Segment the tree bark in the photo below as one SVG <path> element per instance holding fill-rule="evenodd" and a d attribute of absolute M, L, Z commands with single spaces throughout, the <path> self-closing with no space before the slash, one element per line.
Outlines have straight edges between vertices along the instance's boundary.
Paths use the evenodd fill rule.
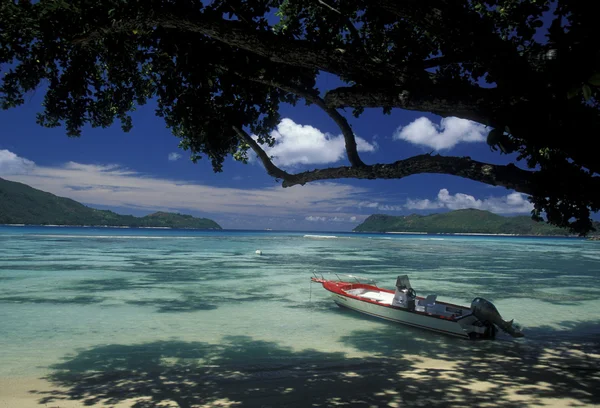
<path fill-rule="evenodd" d="M 454 116 L 475 121 L 490 126 L 498 126 L 494 117 L 494 110 L 502 108 L 503 104 L 496 89 L 487 89 L 466 85 L 459 87 L 446 87 L 432 84 L 424 85 L 419 87 L 410 86 L 404 87 L 390 87 L 383 89 L 364 88 L 359 86 L 341 87 L 327 92 L 324 99 L 327 105 L 334 108 L 349 107 L 386 107 L 427 112 L 433 113 L 443 117 Z"/>
<path fill-rule="evenodd" d="M 118 22 L 109 27 L 98 29 L 74 40 L 75 44 L 85 45 L 101 37 L 107 32 L 126 31 L 142 28 L 152 28 L 159 26 L 184 32 L 201 34 L 234 47 L 242 49 L 263 57 L 273 62 L 306 68 L 325 71 L 348 78 L 368 78 L 388 82 L 395 79 L 405 81 L 413 78 L 407 67 L 372 60 L 362 53 L 352 53 L 345 49 L 326 49 L 317 43 L 289 38 L 264 30 L 256 30 L 246 26 L 243 22 L 223 20 L 219 21 L 209 18 L 190 20 L 183 17 L 167 15 Z"/>
<path fill-rule="evenodd" d="M 534 194 L 533 177 L 535 173 L 517 168 L 514 164 L 504 165 L 497 165 L 484 163 L 473 160 L 468 157 L 453 157 L 425 154 L 398 161 L 391 164 L 377 164 L 358 168 L 346 167 L 319 169 L 291 175 L 284 178 L 283 187 L 289 187 L 319 180 L 348 178 L 363 179 L 399 179 L 418 174 L 444 174 L 457 176 L 495 186 L 500 186 L 526 194 Z"/>
<path fill-rule="evenodd" d="M 234 125 L 232 128 L 236 133 L 241 141 L 248 144 L 257 155 L 265 167 L 266 170 L 269 175 L 275 178 L 285 180 L 289 179 L 293 176 L 278 167 L 274 164 L 266 153 L 254 139 L 246 132 L 242 129 Z"/>
<path fill-rule="evenodd" d="M 519 169 L 514 164 L 504 165 L 497 165 L 480 162 L 467 157 L 434 156 L 427 154 L 416 156 L 389 164 L 379 164 L 357 167 L 343 167 L 320 169 L 294 174 L 290 174 L 276 166 L 256 141 L 247 133 L 236 126 L 232 126 L 240 140 L 250 145 L 263 164 L 268 174 L 283 181 L 283 187 L 290 187 L 316 181 L 347 178 L 362 179 L 400 179 L 417 174 L 444 174 L 457 176 L 495 186 L 500 186 L 530 195 L 534 195 L 534 172 Z"/>

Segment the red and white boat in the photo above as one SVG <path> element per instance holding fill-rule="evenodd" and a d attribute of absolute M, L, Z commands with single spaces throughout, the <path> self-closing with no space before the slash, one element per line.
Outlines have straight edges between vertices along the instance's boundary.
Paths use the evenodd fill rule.
<path fill-rule="evenodd" d="M 411 286 L 408 277 L 404 275 L 398 276 L 395 291 L 378 287 L 372 280 L 367 280 L 350 275 L 343 279 L 330 280 L 316 275 L 310 279 L 321 284 L 330 293 L 334 301 L 338 306 L 346 308 L 368 315 L 411 326 L 459 337 L 474 339 L 479 338 L 494 338 L 498 327 L 514 337 L 523 337 L 522 333 L 514 326 L 512 321 L 504 321 L 493 304 L 481 298 L 475 298 L 469 307 L 437 301 L 437 295 L 430 295 L 426 297 L 419 297 Z"/>

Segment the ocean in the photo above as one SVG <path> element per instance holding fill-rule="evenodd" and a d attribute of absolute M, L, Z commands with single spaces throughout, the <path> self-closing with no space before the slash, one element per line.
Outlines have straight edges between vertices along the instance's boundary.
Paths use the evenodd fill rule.
<path fill-rule="evenodd" d="M 44 227 L 5 227 L 0 227 L 0 406 L 107 406 L 158 407 L 243 406 L 409 406 L 422 404 L 451 406 L 474 400 L 480 407 L 493 400 L 495 406 L 520 406 L 548 401 L 594 405 L 600 403 L 598 366 L 600 336 L 600 243 L 582 239 L 435 235 L 409 235 L 305 232 Z M 477 296 L 492 300 L 504 318 L 521 326 L 526 337 L 515 340 L 501 333 L 495 341 L 467 341 L 385 322 L 337 308 L 322 287 L 309 281 L 312 275 L 350 274 L 375 279 L 379 286 L 392 288 L 397 275 L 407 274 L 418 295 L 437 294 L 439 299 L 467 305 Z"/>

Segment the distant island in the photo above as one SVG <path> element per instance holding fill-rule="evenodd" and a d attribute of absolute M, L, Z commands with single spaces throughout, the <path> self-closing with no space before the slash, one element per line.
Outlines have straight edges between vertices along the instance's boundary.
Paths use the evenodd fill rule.
<path fill-rule="evenodd" d="M 486 211 L 474 209 L 465 209 L 430 215 L 420 215 L 414 214 L 406 216 L 395 216 L 376 214 L 370 216 L 352 231 L 359 232 L 396 232 L 442 234 L 446 233 L 467 234 L 495 234 L 541 236 L 567 236 L 572 235 L 568 230 L 532 220 L 530 216 L 519 216 L 505 217 Z M 597 234 L 600 229 L 600 222 L 594 222 L 595 231 L 591 235 Z"/>
<path fill-rule="evenodd" d="M 100 210 L 88 207 L 74 200 L 57 196 L 31 187 L 21 183 L 10 181 L 0 178 L 0 224 L 51 225 L 137 227 L 207 229 L 222 229 L 215 221 L 205 218 L 197 218 L 190 215 L 164 212 L 158 212 L 142 217 L 136 217 L 132 215 L 121 215 L 108 210 Z"/>

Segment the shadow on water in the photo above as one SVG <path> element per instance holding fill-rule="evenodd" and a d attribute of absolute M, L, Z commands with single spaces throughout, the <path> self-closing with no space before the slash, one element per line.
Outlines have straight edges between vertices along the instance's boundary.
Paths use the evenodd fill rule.
<path fill-rule="evenodd" d="M 236 293 L 222 290 L 219 294 L 209 293 L 203 293 L 183 291 L 179 294 L 179 298 L 173 299 L 155 298 L 136 300 L 129 300 L 124 303 L 139 306 L 148 306 L 156 308 L 156 312 L 161 313 L 189 312 L 213 310 L 224 304 L 234 304 L 249 303 L 261 301 L 280 302 L 285 302 L 286 298 L 283 296 L 272 295 L 267 293 L 262 294 L 254 292 L 250 290 L 243 290 Z"/>
<path fill-rule="evenodd" d="M 50 391 L 32 391 L 40 396 L 39 404 L 58 403 L 62 400 L 74 400 L 86 405 L 127 403 L 136 408 L 221 406 L 254 407 L 308 406 L 323 407 L 335 405 L 363 407 L 376 406 L 423 406 L 436 407 L 467 406 L 518 407 L 546 405 L 547 399 L 562 399 L 563 405 L 600 404 L 600 378 L 598 368 L 598 342 L 575 346 L 570 342 L 555 341 L 550 347 L 540 347 L 540 343 L 515 341 L 475 342 L 444 337 L 416 330 L 403 331 L 394 325 L 384 325 L 377 331 L 353 331 L 341 341 L 369 355 L 365 358 L 347 357 L 343 353 L 314 350 L 297 351 L 271 342 L 256 340 L 247 336 L 228 336 L 218 345 L 199 342 L 164 341 L 141 344 L 101 346 L 80 352 L 51 367 L 53 372 L 45 378 L 57 389 Z"/>
<path fill-rule="evenodd" d="M 103 302 L 105 298 L 93 296 L 83 296 L 52 298 L 31 297 L 19 296 L 8 296 L 4 297 L 0 297 L 0 303 L 22 303 L 41 304 L 64 305 L 88 305 Z"/>
<path fill-rule="evenodd" d="M 125 278 L 106 278 L 102 279 L 84 279 L 64 288 L 68 290 L 86 292 L 106 292 L 128 290 L 143 288 L 147 286 Z"/>
<path fill-rule="evenodd" d="M 139 306 L 152 306 L 158 308 L 155 310 L 159 313 L 188 312 L 214 310 L 219 306 L 206 302 L 206 298 L 200 297 L 187 296 L 187 297 L 180 299 L 156 299 L 136 300 L 126 301 L 126 303 Z"/>

